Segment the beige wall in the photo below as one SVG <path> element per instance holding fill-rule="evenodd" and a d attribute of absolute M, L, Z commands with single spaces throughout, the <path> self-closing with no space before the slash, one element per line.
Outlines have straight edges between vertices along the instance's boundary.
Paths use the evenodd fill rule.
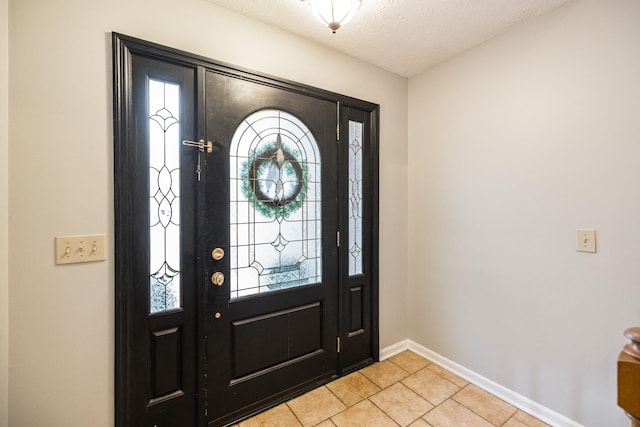
<path fill-rule="evenodd" d="M 9 0 L 11 29 L 10 58 L 11 160 L 9 210 L 12 218 L 10 234 L 10 399 L 10 426 L 113 426 L 114 328 L 114 284 L 112 247 L 106 262 L 55 267 L 52 242 L 56 235 L 106 232 L 111 246 L 113 234 L 112 117 L 110 31 L 115 31 L 381 104 L 381 345 L 388 346 L 406 337 L 405 303 L 407 223 L 407 80 L 219 8 L 204 0 L 120 0 L 112 1 L 60 0 L 55 2 L 32 0 Z"/>
<path fill-rule="evenodd" d="M 8 74 L 9 48 L 8 11 L 8 0 L 0 0 L 0 427 L 8 427 L 8 378 L 9 334 L 9 312 L 8 253 L 8 179 L 9 175 L 8 168 L 8 124 L 9 120 L 8 113 L 8 85 L 9 79 Z"/>
<path fill-rule="evenodd" d="M 640 114 L 640 2 L 636 0 L 577 0 L 409 80 L 409 254 L 409 338 L 525 396 L 590 427 L 629 426 L 616 403 L 616 357 L 626 341 L 622 334 L 627 327 L 640 324 Z M 575 252 L 575 229 L 594 226 L 598 231 L 598 254 Z"/>

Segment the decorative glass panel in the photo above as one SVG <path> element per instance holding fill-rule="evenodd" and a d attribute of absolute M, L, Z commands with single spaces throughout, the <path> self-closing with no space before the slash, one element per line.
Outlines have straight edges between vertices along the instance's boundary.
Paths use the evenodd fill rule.
<path fill-rule="evenodd" d="M 155 80 L 149 80 L 148 106 L 149 116 L 149 148 L 150 228 L 149 232 L 150 268 L 150 312 L 155 313 L 181 307 L 180 283 L 180 182 L 179 178 L 180 150 L 180 89 L 178 85 Z"/>
<path fill-rule="evenodd" d="M 256 112 L 247 117 L 237 128 L 232 139 L 230 154 L 230 249 L 231 269 L 230 285 L 232 298 L 320 282 L 322 278 L 321 217 L 321 160 L 316 142 L 309 129 L 297 117 L 282 111 L 269 109 Z"/>
<path fill-rule="evenodd" d="M 362 247 L 363 232 L 362 227 L 362 171 L 363 161 L 362 157 L 363 147 L 363 124 L 358 122 L 349 121 L 349 226 L 349 237 L 348 241 L 349 259 L 349 275 L 363 274 Z"/>

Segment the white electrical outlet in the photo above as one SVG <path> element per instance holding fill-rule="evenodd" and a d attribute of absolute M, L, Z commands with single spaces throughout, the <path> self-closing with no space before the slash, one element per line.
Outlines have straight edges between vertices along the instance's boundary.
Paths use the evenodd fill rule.
<path fill-rule="evenodd" d="M 596 253 L 596 229 L 577 229 L 576 238 L 576 250 L 582 252 Z"/>
<path fill-rule="evenodd" d="M 56 236 L 56 264 L 64 264 L 88 262 L 105 260 L 105 234 L 98 234 L 96 235 Z"/>

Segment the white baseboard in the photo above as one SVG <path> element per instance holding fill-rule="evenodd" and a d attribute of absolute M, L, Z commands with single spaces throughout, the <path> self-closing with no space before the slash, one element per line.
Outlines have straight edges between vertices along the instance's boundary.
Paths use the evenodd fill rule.
<path fill-rule="evenodd" d="M 382 361 L 389 358 L 394 356 L 404 351 L 409 349 L 412 343 L 411 340 L 406 339 L 390 346 L 380 349 L 380 360 Z"/>
<path fill-rule="evenodd" d="M 584 427 L 584 426 L 536 402 L 493 381 L 450 360 L 439 354 L 416 343 L 408 339 L 384 348 L 380 350 L 380 360 L 385 360 L 405 350 L 409 350 L 425 358 L 499 398 L 519 409 L 541 420 L 554 427 Z"/>

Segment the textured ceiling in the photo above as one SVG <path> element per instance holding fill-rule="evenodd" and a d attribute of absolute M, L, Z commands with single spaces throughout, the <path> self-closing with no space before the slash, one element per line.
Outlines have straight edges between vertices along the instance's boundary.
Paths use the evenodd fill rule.
<path fill-rule="evenodd" d="M 360 10 L 352 22 L 334 34 L 327 28 L 321 26 L 312 15 L 307 2 L 296 0 L 208 0 L 213 3 L 317 42 L 405 77 L 410 77 L 446 59 L 483 42 L 507 30 L 519 22 L 546 12 L 571 0 L 364 0 Z"/>

